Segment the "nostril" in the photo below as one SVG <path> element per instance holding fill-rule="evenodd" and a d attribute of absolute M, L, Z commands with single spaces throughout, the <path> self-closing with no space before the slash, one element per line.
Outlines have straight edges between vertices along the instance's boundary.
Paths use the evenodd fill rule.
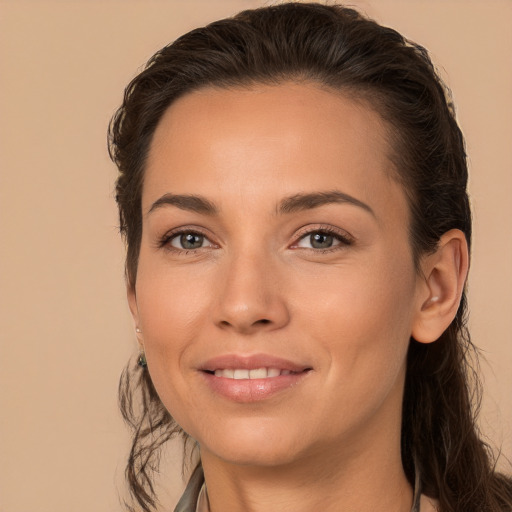
<path fill-rule="evenodd" d="M 232 322 L 230 319 L 219 320 L 217 324 L 220 328 L 227 329 L 232 328 L 241 332 L 245 332 L 250 333 L 259 329 L 257 328 L 269 328 L 277 323 L 273 320 L 268 318 L 262 318 L 253 321 L 249 318 L 234 318 Z"/>

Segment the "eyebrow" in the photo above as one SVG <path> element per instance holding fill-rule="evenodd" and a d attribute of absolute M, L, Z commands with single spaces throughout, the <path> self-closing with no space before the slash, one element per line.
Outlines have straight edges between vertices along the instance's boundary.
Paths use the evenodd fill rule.
<path fill-rule="evenodd" d="M 158 199 L 152 204 L 147 213 L 147 215 L 164 206 L 169 205 L 174 206 L 180 209 L 206 215 L 212 216 L 218 214 L 218 209 L 213 203 L 204 197 L 193 195 L 179 195 L 168 193 Z"/>
<path fill-rule="evenodd" d="M 375 217 L 375 214 L 371 207 L 365 203 L 341 191 L 334 190 L 332 191 L 297 194 L 283 200 L 279 205 L 278 212 L 282 214 L 287 214 L 319 207 L 327 204 L 338 203 L 347 203 L 364 209 Z"/>
<path fill-rule="evenodd" d="M 279 204 L 277 210 L 277 214 L 288 214 L 315 208 L 325 205 L 335 203 L 347 203 L 364 209 L 375 217 L 375 213 L 369 205 L 347 194 L 340 191 L 332 191 L 296 194 L 282 200 Z M 192 195 L 180 195 L 169 193 L 162 196 L 152 204 L 147 213 L 147 215 L 164 206 L 173 206 L 180 209 L 210 216 L 218 215 L 219 211 L 215 204 L 202 196 Z"/>

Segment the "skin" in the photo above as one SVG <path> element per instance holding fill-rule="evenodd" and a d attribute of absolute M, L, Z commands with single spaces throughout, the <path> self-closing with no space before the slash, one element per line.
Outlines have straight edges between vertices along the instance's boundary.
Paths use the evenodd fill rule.
<path fill-rule="evenodd" d="M 400 457 L 400 425 L 406 354 L 411 335 L 421 342 L 434 342 L 454 317 L 468 266 L 463 234 L 455 230 L 444 235 L 437 252 L 421 260 L 421 273 L 415 270 L 408 237 L 409 211 L 404 191 L 394 178 L 385 122 L 368 106 L 313 84 L 284 83 L 277 86 L 255 86 L 245 89 L 205 89 L 183 96 L 168 109 L 157 128 L 149 152 L 143 190 L 143 232 L 136 285 L 128 290 L 128 299 L 154 385 L 173 418 L 199 443 L 212 512 L 280 510 L 410 511 L 412 492 L 403 472 Z M 295 384 L 263 400 L 239 402 L 218 394 L 206 383 L 201 367 L 208 359 L 225 354 L 247 355 L 263 353 L 289 360 L 312 369 Z M 354 199 L 283 211 L 282 202 L 298 194 L 338 191 Z M 193 211 L 185 204 L 156 204 L 165 194 L 201 196 L 216 208 L 216 213 Z M 312 245 L 311 234 L 332 231 L 332 246 L 325 250 Z M 183 250 L 179 233 L 200 233 L 199 248 Z"/>

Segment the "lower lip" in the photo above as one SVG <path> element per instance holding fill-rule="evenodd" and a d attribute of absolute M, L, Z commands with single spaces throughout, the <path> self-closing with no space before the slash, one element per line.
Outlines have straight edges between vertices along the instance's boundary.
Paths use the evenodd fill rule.
<path fill-rule="evenodd" d="M 233 379 L 222 377 L 217 377 L 214 375 L 203 371 L 202 374 L 210 388 L 215 392 L 233 401 L 246 403 L 262 401 L 288 389 L 292 388 L 302 381 L 309 371 L 304 371 L 299 373 L 286 375 L 263 379 Z"/>

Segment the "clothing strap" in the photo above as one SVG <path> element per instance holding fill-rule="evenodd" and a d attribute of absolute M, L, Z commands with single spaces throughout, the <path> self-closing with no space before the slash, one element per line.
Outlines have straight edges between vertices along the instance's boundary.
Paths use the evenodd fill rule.
<path fill-rule="evenodd" d="M 184 492 L 173 512 L 196 512 L 196 509 L 199 495 L 204 485 L 204 472 L 201 463 L 199 463 L 194 470 L 191 476 Z"/>
<path fill-rule="evenodd" d="M 173 512 L 208 512 L 209 510 L 208 506 L 203 506 L 203 498 L 207 500 L 205 490 L 204 472 L 201 463 L 199 463 L 194 470 L 190 478 L 185 490 L 176 507 Z M 413 502 L 411 512 L 420 512 L 421 486 L 421 479 L 418 471 L 416 472 L 414 489 Z"/>
<path fill-rule="evenodd" d="M 411 512 L 420 512 L 420 503 L 422 491 L 421 486 L 421 480 L 419 471 L 415 470 L 415 483 L 414 488 L 413 503 L 412 507 Z"/>

